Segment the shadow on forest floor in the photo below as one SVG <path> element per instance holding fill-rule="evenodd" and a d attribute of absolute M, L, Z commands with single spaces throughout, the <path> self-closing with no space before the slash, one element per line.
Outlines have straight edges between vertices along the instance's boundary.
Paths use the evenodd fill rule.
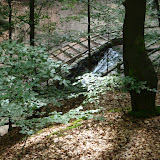
<path fill-rule="evenodd" d="M 56 129 L 64 128 L 67 126 L 58 126 L 53 129 L 51 128 L 45 129 L 40 133 L 29 138 L 23 151 L 23 154 L 20 154 L 23 143 L 19 143 L 12 147 L 8 147 L 7 151 L 1 152 L 4 160 L 5 157 L 15 159 L 19 158 L 20 159 L 74 159 L 98 159 L 102 160 L 113 159 L 158 159 L 160 150 L 160 136 L 159 138 L 160 130 L 160 117 L 156 117 L 145 119 L 139 119 L 133 118 L 123 114 L 122 112 L 108 112 L 104 113 L 105 121 L 93 120 L 88 120 L 81 122 L 84 124 L 79 127 L 71 130 L 68 130 L 61 134 L 57 134 L 47 137 L 51 133 Z"/>

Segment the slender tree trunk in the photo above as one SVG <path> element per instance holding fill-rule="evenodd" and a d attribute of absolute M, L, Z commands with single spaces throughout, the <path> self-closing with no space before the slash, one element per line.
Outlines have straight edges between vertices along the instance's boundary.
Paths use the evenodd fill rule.
<path fill-rule="evenodd" d="M 8 29 L 8 22 L 4 20 L 3 16 L 2 15 L 1 10 L 0 13 L 0 27 L 7 29 Z"/>
<path fill-rule="evenodd" d="M 125 76 L 129 76 L 134 78 L 138 81 L 147 81 L 147 85 L 152 89 L 157 87 L 157 76 L 150 60 L 147 54 L 145 49 L 144 38 L 144 26 L 145 18 L 146 4 L 146 0 L 125 0 L 124 4 L 125 6 L 126 11 L 123 29 L 123 50 L 124 68 Z M 132 110 L 137 112 L 138 111 L 154 112 L 155 108 L 155 99 L 156 93 L 145 90 L 141 91 L 141 93 L 139 94 L 133 90 L 131 91 L 130 92 L 131 98 Z"/>
<path fill-rule="evenodd" d="M 92 64 L 91 60 L 92 62 L 91 57 L 91 53 L 90 40 L 90 0 L 88 0 L 88 56 L 89 62 L 88 60 L 89 66 L 88 64 L 89 68 L 90 72 L 91 70 L 91 62 Z"/>
<path fill-rule="evenodd" d="M 155 5 L 156 7 L 158 19 L 159 23 L 159 28 L 160 26 L 160 9 L 158 0 L 154 0 Z"/>
<path fill-rule="evenodd" d="M 8 131 L 11 131 L 13 129 L 12 124 L 11 118 L 9 116 L 9 125 L 8 123 L 9 126 Z"/>
<path fill-rule="evenodd" d="M 12 40 L 12 0 L 8 0 L 9 10 L 9 39 L 11 43 Z"/>
<path fill-rule="evenodd" d="M 9 41 L 12 42 L 12 0 L 8 0 L 9 12 Z M 13 129 L 12 124 L 13 124 L 11 120 L 11 117 L 9 117 L 9 126 L 8 131 L 11 131 Z"/>
<path fill-rule="evenodd" d="M 30 29 L 30 45 L 33 46 L 34 46 L 35 42 L 34 44 L 35 30 L 35 21 L 34 12 L 35 4 L 35 0 L 29 0 L 30 12 L 30 23 L 29 21 Z"/>

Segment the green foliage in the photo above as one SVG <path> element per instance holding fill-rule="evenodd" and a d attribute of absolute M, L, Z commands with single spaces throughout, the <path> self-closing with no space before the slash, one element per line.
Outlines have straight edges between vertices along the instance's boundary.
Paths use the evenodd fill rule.
<path fill-rule="evenodd" d="M 41 112 L 41 107 L 46 106 L 47 109 L 47 103 L 52 103 L 57 104 L 56 100 L 61 99 L 71 93 L 73 88 L 74 87 L 74 91 L 78 92 L 73 85 L 72 87 L 70 81 L 65 78 L 69 71 L 69 67 L 61 62 L 52 60 L 43 48 L 31 47 L 26 46 L 22 43 L 18 44 L 15 42 L 10 43 L 8 42 L 3 42 L 0 46 L 0 115 L 1 119 L 0 124 L 1 125 L 5 124 L 10 116 L 11 122 L 22 128 L 21 133 L 30 135 L 34 133 L 40 129 L 48 124 L 57 123 L 68 123 L 72 119 L 84 119 L 93 118 L 92 113 L 96 113 L 100 111 L 100 109 L 95 110 L 83 111 L 83 107 L 81 106 L 75 109 L 71 110 L 67 113 L 63 114 L 55 111 L 51 113 L 49 117 L 44 117 L 45 112 Z M 37 118 L 33 118 L 36 116 Z"/>
<path fill-rule="evenodd" d="M 0 44 L 0 117 L 5 117 L 0 120 L 0 125 L 4 124 L 8 121 L 6 117 L 10 117 L 12 122 L 21 127 L 24 132 L 29 131 L 27 127 L 32 128 L 37 122 L 38 127 L 43 126 L 49 120 L 45 119 L 39 126 L 40 119 L 36 119 L 26 120 L 26 118 L 32 116 L 33 114 L 37 114 L 40 116 L 44 114 L 39 112 L 36 113 L 36 110 L 41 108 L 41 107 L 46 105 L 50 102 L 55 102 L 56 104 L 56 99 L 62 98 L 63 94 L 63 88 L 64 88 L 70 85 L 70 81 L 65 79 L 66 73 L 67 75 L 69 71 L 69 67 L 61 62 L 52 60 L 46 53 L 45 49 L 33 47 L 35 48 L 25 46 L 23 43 L 19 44 L 15 42 L 9 43 L 8 41 Z M 62 87 L 58 89 L 59 86 L 64 86 Z"/>
<path fill-rule="evenodd" d="M 71 110 L 68 112 L 62 115 L 62 113 L 58 112 L 60 113 L 55 112 L 51 113 L 53 115 L 49 117 L 54 121 L 54 122 L 67 124 L 71 119 L 89 119 L 94 117 L 93 113 L 98 113 L 98 112 L 102 110 L 100 109 L 92 110 L 88 110 L 84 111 L 82 106 L 80 106 L 76 108 Z"/>
<path fill-rule="evenodd" d="M 122 93 L 126 93 L 129 91 L 133 90 L 140 94 L 141 90 L 148 90 L 152 92 L 158 92 L 155 88 L 151 89 L 148 87 L 147 86 L 147 82 L 137 82 L 134 78 L 130 77 L 122 77 L 118 75 L 108 76 L 103 77 L 99 77 L 99 75 L 96 75 L 91 73 L 87 73 L 82 76 L 78 77 L 78 81 L 73 85 L 82 84 L 82 87 L 86 89 L 87 90 L 81 93 L 82 94 L 87 97 L 83 103 L 85 104 L 87 103 L 91 103 L 98 107 L 99 103 L 99 98 L 101 94 L 105 94 L 108 91 L 112 91 L 116 92 L 119 91 Z M 74 96 L 73 94 L 72 96 Z"/>

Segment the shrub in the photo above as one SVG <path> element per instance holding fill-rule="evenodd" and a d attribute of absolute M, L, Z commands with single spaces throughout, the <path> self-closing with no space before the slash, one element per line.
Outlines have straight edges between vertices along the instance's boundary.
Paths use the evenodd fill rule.
<path fill-rule="evenodd" d="M 65 79 L 66 74 L 70 71 L 68 66 L 59 61 L 55 61 L 51 58 L 49 56 L 46 52 L 44 48 L 31 47 L 27 46 L 23 43 L 19 43 L 14 42 L 10 43 L 7 41 L 0 44 L 0 125 L 4 125 L 10 117 L 11 122 L 17 125 L 22 127 L 23 133 L 29 132 L 29 128 L 34 128 L 35 124 L 40 122 L 42 120 L 38 119 L 26 120 L 26 118 L 31 116 L 35 114 L 35 110 L 40 108 L 43 106 L 48 104 L 49 102 L 56 103 L 56 99 L 61 98 L 63 94 L 62 88 L 58 89 L 59 85 L 66 87 L 70 85 L 70 81 Z M 36 113 L 40 115 L 44 113 Z M 47 123 L 47 121 L 44 120 L 44 123 Z M 41 122 L 41 127 L 43 124 Z"/>

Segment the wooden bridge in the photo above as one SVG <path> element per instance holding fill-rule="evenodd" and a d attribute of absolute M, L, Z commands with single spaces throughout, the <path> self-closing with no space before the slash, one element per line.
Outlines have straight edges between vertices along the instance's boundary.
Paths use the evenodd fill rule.
<path fill-rule="evenodd" d="M 51 56 L 54 60 L 59 60 L 70 65 L 75 62 L 75 61 L 81 57 L 88 55 L 88 39 L 83 37 L 77 42 L 67 44 L 63 47 L 56 50 L 50 52 Z M 108 43 L 108 37 L 107 39 L 108 34 L 98 34 L 100 35 L 96 35 L 92 36 L 90 40 L 91 52 L 92 53 L 97 50 L 102 46 L 107 43 Z"/>
<path fill-rule="evenodd" d="M 51 57 L 55 60 L 57 60 L 61 61 L 70 65 L 74 65 L 75 62 L 82 57 L 87 57 L 88 55 L 88 39 L 83 37 L 82 39 L 81 37 L 79 42 L 69 43 L 65 45 L 64 46 L 64 47 L 58 49 L 51 52 L 50 53 Z M 104 46 L 106 46 L 106 44 L 110 43 L 115 40 L 115 42 L 117 38 L 113 37 L 112 38 L 109 42 L 108 38 L 108 34 L 98 34 L 100 35 L 95 35 L 91 37 L 90 42 L 91 50 L 91 54 L 96 51 L 100 48 Z M 154 49 L 154 44 L 158 42 L 156 41 L 146 46 L 147 51 L 148 49 L 148 54 L 150 58 L 154 64 L 157 63 L 159 68 L 160 66 L 160 47 L 155 47 Z M 105 74 L 106 75 L 111 72 L 116 70 L 118 65 L 116 64 L 107 70 Z M 123 44 L 123 42 L 122 38 L 119 38 L 119 42 L 114 44 L 121 45 Z M 120 68 L 123 63 L 124 62 L 122 62 L 118 64 Z M 160 39 L 157 41 L 160 42 Z"/>

